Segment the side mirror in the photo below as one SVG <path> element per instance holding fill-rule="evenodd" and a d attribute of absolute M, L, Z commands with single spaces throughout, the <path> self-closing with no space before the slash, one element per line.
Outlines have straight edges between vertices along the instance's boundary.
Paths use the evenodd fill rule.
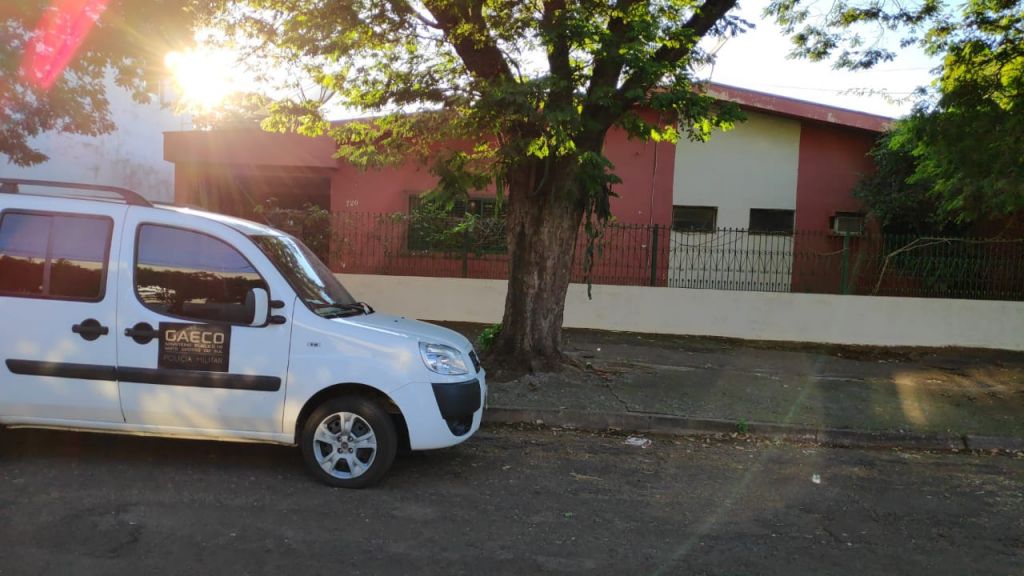
<path fill-rule="evenodd" d="M 251 288 L 246 297 L 246 304 L 247 314 L 250 319 L 249 325 L 255 327 L 262 327 L 268 324 L 270 311 L 269 296 L 268 292 L 262 288 Z"/>

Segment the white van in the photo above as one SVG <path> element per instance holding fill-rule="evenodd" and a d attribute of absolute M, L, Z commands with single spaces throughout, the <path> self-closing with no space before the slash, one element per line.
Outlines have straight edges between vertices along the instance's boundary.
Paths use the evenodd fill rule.
<path fill-rule="evenodd" d="M 430 324 L 375 312 L 369 305 L 355 300 L 328 270 L 299 240 L 268 226 L 193 209 L 152 204 L 128 189 L 0 178 L 0 425 L 54 428 L 298 445 L 313 476 L 330 485 L 356 488 L 373 484 L 389 469 L 400 445 L 418 451 L 452 446 L 468 439 L 480 426 L 486 392 L 485 374 L 469 341 L 458 333 Z"/>

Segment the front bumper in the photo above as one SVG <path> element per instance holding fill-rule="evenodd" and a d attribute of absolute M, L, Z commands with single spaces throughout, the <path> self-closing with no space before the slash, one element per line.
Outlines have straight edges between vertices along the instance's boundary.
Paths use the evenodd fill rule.
<path fill-rule="evenodd" d="M 392 398 L 404 416 L 409 433 L 410 446 L 414 451 L 448 447 L 461 443 L 470 437 L 479 429 L 486 401 L 487 390 L 485 372 L 481 369 L 472 380 L 432 383 L 420 382 L 412 383 L 393 393 Z"/>

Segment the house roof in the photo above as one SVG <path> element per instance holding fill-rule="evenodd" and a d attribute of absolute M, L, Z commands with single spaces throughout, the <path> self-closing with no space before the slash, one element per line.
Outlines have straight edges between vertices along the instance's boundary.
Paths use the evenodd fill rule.
<path fill-rule="evenodd" d="M 173 163 L 220 163 L 240 165 L 288 166 L 332 171 L 338 165 L 334 157 L 336 145 L 330 137 L 309 138 L 295 134 L 281 134 L 265 132 L 258 129 L 223 129 L 211 131 L 164 132 L 164 159 Z M 710 83 L 705 85 L 708 95 L 726 101 L 733 102 L 746 109 L 876 133 L 884 132 L 894 119 L 886 117 L 720 84 Z"/>
<path fill-rule="evenodd" d="M 292 133 L 271 133 L 255 127 L 240 129 L 173 131 L 164 132 L 164 160 L 174 163 L 215 163 L 245 166 L 263 166 L 298 167 L 308 169 L 335 170 L 337 163 L 333 156 L 337 148 L 334 140 L 327 136 L 312 138 Z"/>
<path fill-rule="evenodd" d="M 893 118 L 856 111 L 772 94 L 715 83 L 707 83 L 707 94 L 721 100 L 733 102 L 744 108 L 847 127 L 874 132 L 884 132 L 893 120 Z"/>
<path fill-rule="evenodd" d="M 758 91 L 717 83 L 710 82 L 702 85 L 706 90 L 707 94 L 717 99 L 736 103 L 744 108 L 795 118 L 815 121 L 878 133 L 884 132 L 893 121 L 893 118 Z M 332 125 L 342 125 L 349 122 L 371 120 L 375 117 L 370 116 L 332 121 Z"/>

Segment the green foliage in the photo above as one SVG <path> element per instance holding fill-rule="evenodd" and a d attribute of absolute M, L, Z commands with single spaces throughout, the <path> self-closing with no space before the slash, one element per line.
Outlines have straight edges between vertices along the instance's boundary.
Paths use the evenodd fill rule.
<path fill-rule="evenodd" d="M 479 166 L 480 162 L 487 163 L 487 151 L 483 150 L 479 153 L 473 152 L 469 153 L 459 150 L 454 150 L 441 155 L 431 168 L 431 173 L 437 177 L 437 185 L 425 195 L 426 204 L 433 204 L 444 208 L 450 212 L 457 201 L 468 202 L 470 191 L 482 191 L 492 182 L 485 169 Z"/>
<path fill-rule="evenodd" d="M 937 100 L 922 102 L 910 116 L 895 123 L 874 152 L 878 172 L 862 181 L 857 190 L 888 229 L 899 232 L 940 233 L 980 220 L 1011 214 L 1024 208 L 1024 118 L 1024 14 L 1019 3 L 1002 0 L 970 0 L 956 22 L 935 22 L 921 41 L 931 53 L 944 56 L 936 86 Z"/>
<path fill-rule="evenodd" d="M 905 124 L 898 121 L 888 133 L 883 135 L 871 153 L 875 164 L 875 172 L 863 176 L 854 189 L 854 195 L 863 200 L 885 232 L 924 235 L 940 234 L 947 226 L 946 219 L 940 216 L 938 203 L 931 193 L 933 187 L 931 182 L 921 179 L 909 180 L 914 174 L 917 166 L 913 151 L 915 146 L 913 141 L 899 134 Z"/>
<path fill-rule="evenodd" d="M 48 0 L 4 0 L 0 9 L 0 153 L 16 165 L 26 166 L 43 162 L 48 158 L 31 143 L 31 138 L 49 132 L 93 136 L 113 131 L 105 83 L 108 74 L 118 86 L 130 92 L 137 102 L 147 102 L 158 92 L 165 53 L 191 43 L 191 27 L 196 17 L 192 0 L 111 0 L 65 69 L 51 86 L 43 87 L 20 71 L 37 26 L 55 6 L 73 6 L 77 3 L 55 3 Z M 63 43 L 69 36 L 54 36 L 52 40 Z M 59 45 L 45 47 L 59 52 Z"/>
<path fill-rule="evenodd" d="M 580 157 L 582 167 L 579 178 L 582 193 L 585 199 L 584 226 L 587 242 L 584 248 L 583 269 L 588 276 L 587 287 L 588 298 L 592 298 L 592 284 L 589 278 L 589 274 L 595 260 L 595 251 L 598 246 L 598 241 L 602 235 L 605 223 L 609 222 L 612 217 L 609 198 L 615 195 L 611 191 L 611 185 L 622 181 L 611 172 L 612 165 L 605 157 L 592 153 L 587 153 Z"/>
<path fill-rule="evenodd" d="M 899 44 L 904 47 L 917 43 L 931 27 L 952 21 L 941 0 L 837 0 L 826 7 L 802 0 L 772 0 L 764 12 L 766 16 L 773 17 L 791 37 L 794 43 L 793 56 L 819 61 L 832 59 L 837 68 L 864 69 L 895 59 L 896 51 L 885 42 L 885 35 L 895 33 L 901 37 Z"/>
<path fill-rule="evenodd" d="M 973 221 L 985 216 L 1008 214 L 1024 208 L 1024 141 L 1020 136 L 1024 131 L 1024 12 L 1019 2 L 1004 0 L 971 0 L 965 7 L 960 25 L 937 26 L 929 35 L 928 46 L 936 53 L 945 54 L 938 86 L 940 97 L 934 107 L 917 111 L 910 120 L 907 130 L 913 142 L 917 168 L 910 180 L 934 181 L 933 195 L 939 200 L 941 213 L 957 221 Z"/>
<path fill-rule="evenodd" d="M 480 334 L 477 339 L 477 347 L 483 352 L 490 351 L 501 332 L 502 328 L 502 323 L 496 323 L 485 328 Z"/>
<path fill-rule="evenodd" d="M 505 222 L 500 212 L 486 213 L 482 210 L 466 210 L 468 198 L 452 200 L 428 193 L 416 207 L 411 210 L 408 216 L 398 215 L 408 219 L 409 240 L 408 244 L 409 250 L 455 254 L 472 253 L 479 256 L 485 253 L 502 253 L 506 251 Z"/>

